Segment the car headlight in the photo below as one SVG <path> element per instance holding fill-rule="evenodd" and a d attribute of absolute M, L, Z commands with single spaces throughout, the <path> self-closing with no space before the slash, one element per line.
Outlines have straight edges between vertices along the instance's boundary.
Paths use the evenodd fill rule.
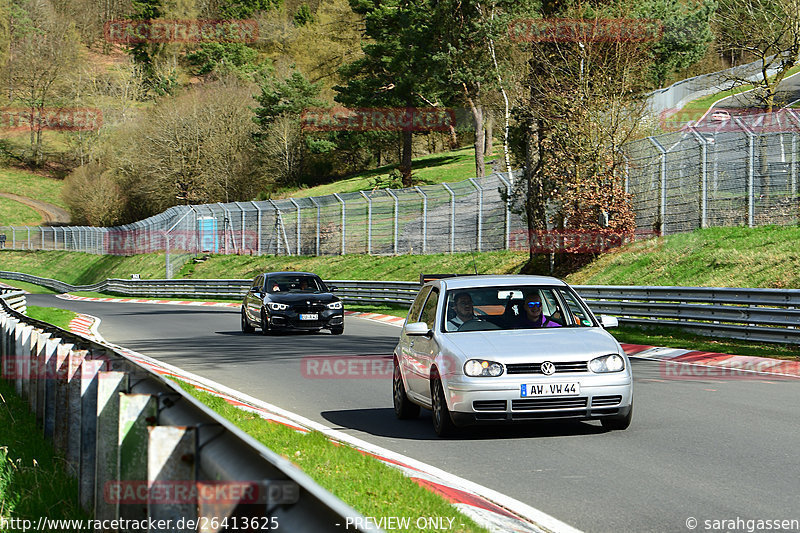
<path fill-rule="evenodd" d="M 279 303 L 272 302 L 268 304 L 271 311 L 281 311 L 286 310 L 290 307 L 288 306 L 290 305 Z"/>
<path fill-rule="evenodd" d="M 341 301 L 337 301 L 335 302 L 329 303 L 326 305 L 328 309 L 335 310 L 343 309 L 342 308 L 342 303 Z"/>
<path fill-rule="evenodd" d="M 467 376 L 474 377 L 493 377 L 500 376 L 503 372 L 503 367 L 500 363 L 484 360 L 471 359 L 466 362 L 464 366 L 464 371 Z"/>
<path fill-rule="evenodd" d="M 599 373 L 619 372 L 625 368 L 624 360 L 619 354 L 610 354 L 592 359 L 589 363 L 589 368 L 592 372 Z"/>

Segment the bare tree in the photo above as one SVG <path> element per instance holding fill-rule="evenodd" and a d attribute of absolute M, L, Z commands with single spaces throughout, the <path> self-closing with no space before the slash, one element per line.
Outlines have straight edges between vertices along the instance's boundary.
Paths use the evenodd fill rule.
<path fill-rule="evenodd" d="M 60 105 L 81 60 L 78 36 L 73 25 L 68 21 L 56 16 L 50 4 L 42 0 L 28 0 L 24 6 L 25 20 L 16 20 L 12 16 L 10 56 L 2 72 L 3 80 L 9 89 L 10 99 L 21 103 L 30 113 L 30 144 L 32 151 L 32 161 L 38 165 L 42 163 L 42 146 L 43 116 L 45 108 Z"/>
<path fill-rule="evenodd" d="M 790 69 L 796 64 L 800 53 L 800 0 L 720 0 L 714 20 L 716 27 L 717 39 L 721 48 L 746 59 L 759 61 L 759 77 L 753 81 L 744 76 L 731 78 L 735 85 L 753 84 L 754 88 L 753 94 L 758 104 L 770 112 L 778 103 L 776 99 L 778 88 Z"/>

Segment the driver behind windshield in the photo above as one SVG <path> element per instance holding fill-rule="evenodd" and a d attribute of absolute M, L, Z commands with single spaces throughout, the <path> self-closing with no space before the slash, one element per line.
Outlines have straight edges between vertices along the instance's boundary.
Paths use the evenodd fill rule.
<path fill-rule="evenodd" d="M 454 299 L 456 315 L 448 321 L 448 331 L 455 331 L 464 323 L 475 318 L 472 298 L 470 294 L 466 292 L 460 292 L 455 295 Z"/>

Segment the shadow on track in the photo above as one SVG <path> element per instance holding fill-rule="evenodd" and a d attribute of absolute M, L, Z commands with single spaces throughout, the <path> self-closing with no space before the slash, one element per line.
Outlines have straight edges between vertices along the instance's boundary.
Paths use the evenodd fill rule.
<path fill-rule="evenodd" d="M 320 413 L 322 417 L 336 427 L 357 430 L 377 436 L 399 439 L 436 441 L 440 439 L 435 435 L 432 424 L 430 411 L 423 409 L 419 418 L 408 420 L 397 420 L 392 409 L 388 408 L 362 409 L 324 411 Z M 598 422 L 567 420 L 543 420 L 541 421 L 488 426 L 475 426 L 460 428 L 455 439 L 460 440 L 502 440 L 578 436 L 608 433 Z"/>

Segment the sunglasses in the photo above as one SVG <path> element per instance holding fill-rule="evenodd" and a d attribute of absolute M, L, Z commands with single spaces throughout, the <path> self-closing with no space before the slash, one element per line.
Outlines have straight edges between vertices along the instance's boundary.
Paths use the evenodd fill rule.
<path fill-rule="evenodd" d="M 540 308 L 542 304 L 538 301 L 531 301 L 526 303 L 526 305 L 530 308 Z"/>

